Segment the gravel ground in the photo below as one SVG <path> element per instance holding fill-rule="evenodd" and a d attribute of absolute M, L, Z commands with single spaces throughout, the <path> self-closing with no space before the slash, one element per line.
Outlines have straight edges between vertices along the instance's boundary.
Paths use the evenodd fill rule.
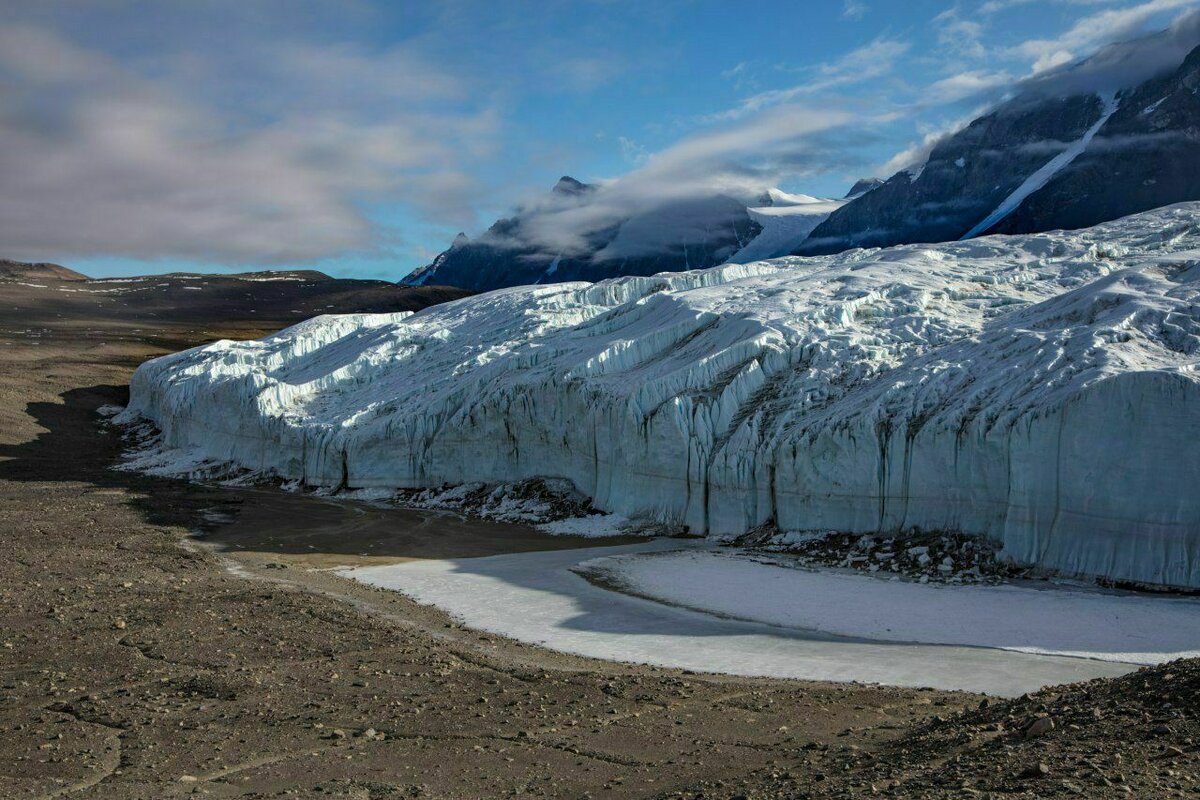
<path fill-rule="evenodd" d="M 457 627 L 438 611 L 339 578 L 321 569 L 332 565 L 572 546 L 571 538 L 547 536 L 525 526 L 342 503 L 276 491 L 198 486 L 111 471 L 121 438 L 97 424 L 96 408 L 123 401 L 129 373 L 145 358 L 223 336 L 257 336 L 291 320 L 230 304 L 168 324 L 165 310 L 131 321 L 127 308 L 57 302 L 39 288 L 0 284 L 0 531 L 6 557 L 0 564 L 0 798 L 343 797 L 835 797 L 880 794 L 899 797 L 1033 796 L 1195 797 L 1198 666 L 1186 662 L 980 708 L 980 696 L 865 686 L 737 679 L 596 662 L 556 654 Z M 1055 727 L 1035 737 L 1024 732 L 1042 715 Z M 137 303 L 173 302 L 145 292 Z"/>

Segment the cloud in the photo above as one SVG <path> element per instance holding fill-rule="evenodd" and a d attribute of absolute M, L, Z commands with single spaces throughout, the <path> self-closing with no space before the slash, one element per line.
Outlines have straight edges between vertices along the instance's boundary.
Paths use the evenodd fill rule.
<path fill-rule="evenodd" d="M 83 257 L 181 258 L 229 264 L 288 263 L 375 249 L 389 237 L 364 211 L 368 201 L 406 202 L 430 215 L 462 217 L 476 186 L 463 168 L 463 154 L 488 152 L 499 122 L 492 108 L 463 106 L 466 90 L 459 79 L 402 47 L 373 51 L 345 44 L 313 44 L 301 39 L 282 40 L 205 55 L 194 52 L 135 63 L 80 44 L 45 26 L 17 23 L 0 27 L 0 169 L 6 189 L 0 196 L 0 232 L 7 257 L 36 259 Z"/>
<path fill-rule="evenodd" d="M 986 95 L 1013 85 L 1014 77 L 1006 71 L 996 71 L 973 70 L 958 73 L 947 78 L 934 82 L 923 91 L 924 102 L 934 105 L 946 105 Z"/>
<path fill-rule="evenodd" d="M 860 20 L 865 16 L 869 9 L 864 0 L 843 0 L 843 11 L 842 16 L 847 19 L 856 20 Z"/>
<path fill-rule="evenodd" d="M 655 211 L 673 203 L 704 203 L 718 194 L 748 200 L 779 181 L 780 175 L 800 175 L 848 165 L 846 143 L 870 135 L 858 129 L 864 120 L 849 112 L 790 104 L 772 108 L 750 119 L 691 136 L 676 144 L 645 158 L 643 165 L 618 178 L 599 181 L 593 192 L 580 196 L 556 194 L 535 200 L 521 209 L 522 226 L 503 239 L 491 234 L 490 244 L 538 250 L 547 260 L 556 255 L 575 255 L 590 252 L 589 238 L 636 214 Z"/>
<path fill-rule="evenodd" d="M 933 149 L 942 141 L 965 128 L 978 113 L 972 114 L 955 120 L 943 126 L 925 131 L 921 140 L 906 147 L 876 169 L 875 174 L 888 178 L 904 170 L 913 168 L 925 163 Z"/>
<path fill-rule="evenodd" d="M 619 136 L 617 140 L 621 151 L 622 157 L 626 162 L 637 165 L 643 164 L 647 160 L 649 156 L 647 149 L 642 145 L 635 141 L 625 136 Z"/>
<path fill-rule="evenodd" d="M 979 14 L 985 16 L 1002 12 L 1012 8 L 1028 5 L 1035 3 L 1042 4 L 1049 2 L 1056 2 L 1062 5 L 1089 6 L 1095 6 L 1109 4 L 1114 4 L 1121 0 L 987 0 L 978 9 Z"/>
<path fill-rule="evenodd" d="M 1107 12 L 1082 19 L 1057 41 L 1039 40 L 1036 46 L 1024 49 L 1030 53 L 1043 53 L 1035 64 L 1032 77 L 1020 82 L 1019 89 L 1035 95 L 1065 95 L 1099 92 L 1110 92 L 1138 84 L 1177 67 L 1191 51 L 1200 44 L 1200 11 L 1197 0 L 1154 0 L 1131 8 Z M 1193 10 L 1183 12 L 1163 31 L 1130 39 L 1124 37 L 1140 33 L 1146 22 L 1165 9 L 1171 9 L 1182 5 L 1190 6 Z M 1069 51 L 1081 48 L 1080 41 L 1094 45 L 1103 41 L 1096 38 L 1126 39 L 1105 45 L 1082 63 L 1075 63 Z"/>
<path fill-rule="evenodd" d="M 1138 34 L 1159 15 L 1181 7 L 1196 7 L 1200 0 L 1153 0 L 1119 9 L 1111 9 L 1079 18 L 1059 38 L 1031 40 L 1003 51 L 997 57 L 1035 59 L 1030 75 L 1017 79 L 1005 70 L 961 70 L 924 88 L 913 108 L 922 110 L 964 102 L 993 101 L 1002 97 L 1029 98 L 1107 92 L 1140 83 L 1179 65 L 1191 50 L 1200 44 L 1200 10 L 1183 11 L 1164 31 L 1113 41 Z M 987 105 L 975 109 L 970 115 L 924 133 L 923 138 L 905 148 L 879 167 L 879 175 L 890 175 L 923 162 L 938 143 L 990 109 Z M 982 28 L 970 25 L 962 29 L 956 6 L 935 18 L 942 31 L 957 30 L 972 43 L 965 50 L 982 49 Z M 1034 0 L 992 0 L 981 7 L 980 11 L 989 14 L 1026 4 Z M 1059 0 L 1076 6 L 1108 4 L 1111 0 Z M 1079 63 L 1072 51 L 1096 50 L 1084 61 Z"/>
<path fill-rule="evenodd" d="M 766 108 L 807 96 L 823 93 L 836 88 L 859 84 L 878 79 L 892 73 L 899 59 L 912 48 L 911 42 L 887 37 L 880 37 L 865 45 L 850 51 L 835 61 L 820 64 L 809 69 L 810 76 L 805 82 L 791 87 L 758 93 L 745 99 L 736 107 L 710 117 L 710 119 L 737 119 Z"/>
<path fill-rule="evenodd" d="M 937 31 L 938 44 L 957 55 L 972 58 L 982 58 L 987 54 L 981 40 L 984 32 L 984 25 L 976 20 L 963 18 L 960 14 L 957 5 L 937 15 L 932 22 Z"/>
<path fill-rule="evenodd" d="M 1058 37 L 1051 39 L 1032 39 L 1021 43 L 1010 49 L 1010 53 L 1024 58 L 1032 62 L 1032 73 L 1036 74 L 1053 69 L 1071 61 L 1079 54 L 1093 50 L 1103 44 L 1138 35 L 1152 19 L 1165 12 L 1188 7 L 1195 8 L 1198 0 L 1149 0 L 1126 8 L 1107 10 L 1081 18 Z"/>

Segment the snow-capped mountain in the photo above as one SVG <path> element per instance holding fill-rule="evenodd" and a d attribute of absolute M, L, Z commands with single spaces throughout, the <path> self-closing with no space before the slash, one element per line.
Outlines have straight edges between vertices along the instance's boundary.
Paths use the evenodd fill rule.
<path fill-rule="evenodd" d="M 1200 199 L 1200 47 L 1187 52 L 1200 41 L 1200 15 L 1193 15 L 1175 28 L 1144 39 L 1110 46 L 1078 65 L 1027 84 L 1023 92 L 937 144 L 924 163 L 899 172 L 884 183 L 833 212 L 794 252 L 803 255 L 835 253 L 852 247 L 882 247 L 906 243 L 949 241 L 993 233 L 1020 233 L 1079 228 L 1177 202 Z"/>
<path fill-rule="evenodd" d="M 555 477 L 569 480 L 600 509 L 686 526 L 695 533 L 731 536 L 769 523 L 783 530 L 836 530 L 859 533 L 952 530 L 997 539 L 1007 558 L 1068 573 L 1175 586 L 1200 586 L 1200 202 L 1147 212 L 1089 229 L 781 259 L 672 274 L 499 290 L 411 313 L 318 317 L 259 341 L 225 341 L 149 361 L 133 376 L 127 421 L 144 415 L 162 428 L 161 462 L 183 472 L 203 463 L 229 464 L 319 486 L 383 489 Z"/>
<path fill-rule="evenodd" d="M 680 199 L 667 199 L 632 213 L 622 213 L 595 199 L 596 188 L 564 175 L 545 199 L 495 223 L 475 241 L 460 233 L 449 249 L 402 281 L 409 284 L 448 285 L 480 292 L 510 286 L 584 280 L 593 281 L 624 275 L 646 276 L 661 272 L 711 267 L 722 263 L 756 237 L 762 228 L 741 201 L 722 194 Z"/>

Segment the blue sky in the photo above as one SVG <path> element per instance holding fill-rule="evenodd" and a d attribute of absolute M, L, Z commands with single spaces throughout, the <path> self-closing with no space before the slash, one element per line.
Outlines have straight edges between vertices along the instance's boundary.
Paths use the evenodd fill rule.
<path fill-rule="evenodd" d="M 1025 77 L 1086 55 L 1107 42 L 1165 26 L 1200 0 L 830 0 L 745 4 L 718 2 L 319 2 L 304 0 L 175 3 L 123 1 L 22 3 L 0 0 L 0 171 L 7 185 L 0 204 L 1 257 L 57 261 L 95 275 L 304 266 L 339 275 L 396 279 L 429 261 L 460 229 L 474 234 L 519 202 L 546 191 L 560 175 L 622 181 L 630 197 L 715 189 L 741 191 L 766 183 L 818 195 L 842 195 L 858 175 L 887 175 L 920 156 L 921 146 L 985 109 Z"/>

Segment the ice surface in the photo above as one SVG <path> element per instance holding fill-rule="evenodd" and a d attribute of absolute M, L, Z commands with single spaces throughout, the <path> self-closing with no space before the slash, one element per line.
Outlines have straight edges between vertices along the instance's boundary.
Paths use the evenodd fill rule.
<path fill-rule="evenodd" d="M 1200 658 L 1200 600 L 1035 584 L 992 586 L 955 586 L 927 584 L 836 571 L 800 569 L 764 563 L 735 552 L 687 551 L 652 555 L 612 556 L 584 562 L 581 566 L 595 575 L 641 596 L 712 613 L 771 624 L 871 640 L 972 646 L 1142 664 L 1156 664 L 1179 658 Z"/>
<path fill-rule="evenodd" d="M 661 539 L 631 546 L 528 553 L 447 561 L 424 561 L 347 570 L 343 574 L 368 584 L 402 592 L 423 603 L 436 605 L 469 626 L 565 652 L 606 659 L 728 674 L 819 680 L 860 681 L 906 686 L 923 686 L 1016 695 L 1048 685 L 1127 673 L 1133 666 L 1114 662 L 1045 656 L 974 647 L 936 646 L 855 640 L 716 616 L 656 602 L 596 586 L 571 570 L 583 562 L 679 549 L 680 542 Z M 717 574 L 719 593 L 724 580 Z"/>
<path fill-rule="evenodd" d="M 407 314 L 321 316 L 256 342 L 224 341 L 149 361 L 135 373 L 126 421 L 144 415 L 162 428 L 162 445 L 194 461 L 217 462 L 330 488 L 436 487 L 469 482 L 505 483 L 538 476 L 566 478 L 604 512 L 686 526 L 696 533 L 730 536 L 770 522 L 785 531 L 956 530 L 997 539 L 1006 558 L 1074 574 L 1179 586 L 1200 587 L 1200 245 L 1199 204 L 1181 204 L 1083 230 L 776 260 L 650 277 L 505 289 Z"/>

